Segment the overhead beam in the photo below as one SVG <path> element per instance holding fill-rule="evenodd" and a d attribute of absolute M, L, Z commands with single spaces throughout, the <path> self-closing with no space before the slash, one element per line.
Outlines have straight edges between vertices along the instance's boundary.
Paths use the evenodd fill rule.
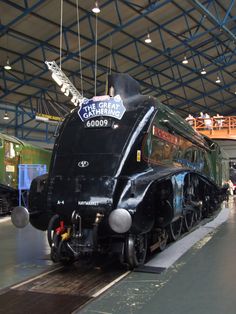
<path fill-rule="evenodd" d="M 197 0 L 188 0 L 189 3 L 193 4 L 196 9 L 201 13 L 207 16 L 207 17 L 214 25 L 219 27 L 232 41 L 236 42 L 236 37 L 225 25 L 225 20 L 222 22 L 215 17 L 208 9 Z M 231 6 L 232 8 L 232 5 Z"/>

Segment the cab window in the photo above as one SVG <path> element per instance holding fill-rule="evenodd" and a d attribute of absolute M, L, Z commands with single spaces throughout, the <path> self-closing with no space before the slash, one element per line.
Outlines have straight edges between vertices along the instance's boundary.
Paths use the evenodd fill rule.
<path fill-rule="evenodd" d="M 185 159 L 190 162 L 193 162 L 193 153 L 192 149 L 188 149 L 188 151 L 187 149 L 184 155 L 184 159 Z"/>
<path fill-rule="evenodd" d="M 194 148 L 193 155 L 193 161 L 194 163 L 198 163 L 198 158 L 199 160 L 198 155 L 198 151 L 195 149 Z"/>
<path fill-rule="evenodd" d="M 12 142 L 6 141 L 5 142 L 5 158 L 7 158 L 11 159 L 16 157 L 16 153 L 14 148 L 14 144 Z"/>
<path fill-rule="evenodd" d="M 152 146 L 152 150 L 150 158 L 154 160 L 158 160 L 159 161 L 163 159 L 163 155 L 164 147 L 165 145 L 163 141 L 155 139 L 153 139 Z"/>

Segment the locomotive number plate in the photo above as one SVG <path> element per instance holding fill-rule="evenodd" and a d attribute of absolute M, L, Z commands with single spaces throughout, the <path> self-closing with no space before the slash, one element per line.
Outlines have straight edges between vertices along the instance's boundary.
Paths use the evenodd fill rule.
<path fill-rule="evenodd" d="M 93 119 L 87 120 L 84 124 L 85 128 L 102 128 L 111 127 L 112 125 L 111 119 L 107 118 L 96 118 L 98 119 Z"/>

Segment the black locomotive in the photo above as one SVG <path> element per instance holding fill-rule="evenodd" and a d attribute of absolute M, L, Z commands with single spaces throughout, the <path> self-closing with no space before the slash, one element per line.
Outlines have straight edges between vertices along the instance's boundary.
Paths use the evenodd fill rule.
<path fill-rule="evenodd" d="M 29 198 L 29 218 L 32 225 L 37 228 L 48 232 L 48 240 L 51 247 L 53 261 L 70 262 L 82 256 L 97 253 L 105 254 L 116 253 L 122 262 L 128 264 L 131 268 L 144 263 L 147 251 L 152 251 L 158 248 L 162 250 L 170 239 L 176 240 L 183 230 L 190 230 L 194 223 L 218 208 L 225 196 L 221 184 L 226 178 L 228 161 L 217 144 L 197 133 L 182 118 L 152 97 L 140 95 L 138 83 L 126 74 L 117 74 L 110 77 L 109 84 L 109 96 L 98 96 L 84 102 L 67 117 L 62 125 L 54 147 L 49 174 L 36 178 L 32 183 Z M 27 219 L 24 214 L 27 210 L 17 207 L 12 216 L 15 224 L 22 228 Z"/>

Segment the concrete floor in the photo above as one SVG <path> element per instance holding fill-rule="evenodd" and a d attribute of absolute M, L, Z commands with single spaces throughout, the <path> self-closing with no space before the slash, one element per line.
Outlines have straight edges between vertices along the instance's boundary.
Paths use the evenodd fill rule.
<path fill-rule="evenodd" d="M 73 313 L 80 313 L 127 314 L 131 313 L 166 314 L 236 314 L 236 299 L 235 295 L 236 285 L 236 196 L 229 201 L 230 214 L 227 221 L 215 229 L 211 229 L 209 233 L 196 243 L 181 257 L 165 271 L 159 274 L 132 272 L 128 276 L 92 302 L 79 311 Z M 56 267 L 49 259 L 49 249 L 46 239 L 46 234 L 28 226 L 24 229 L 17 229 L 8 221 L 0 222 L 0 290 Z"/>
<path fill-rule="evenodd" d="M 227 221 L 200 240 L 178 260 L 164 272 L 160 274 L 141 273 L 133 272 L 115 286 L 102 295 L 97 299 L 75 313 L 80 313 L 127 314 L 131 313 L 144 314 L 207 314 L 235 314 L 236 312 L 236 244 L 236 198 L 231 198 L 229 202 L 230 213 Z"/>
<path fill-rule="evenodd" d="M 4 288 L 30 278 L 41 273 L 46 270 L 48 270 L 53 267 L 49 257 L 49 248 L 47 243 L 46 234 L 35 229 L 29 225 L 23 229 L 18 229 L 14 227 L 9 219 L 0 219 L 0 289 Z"/>

